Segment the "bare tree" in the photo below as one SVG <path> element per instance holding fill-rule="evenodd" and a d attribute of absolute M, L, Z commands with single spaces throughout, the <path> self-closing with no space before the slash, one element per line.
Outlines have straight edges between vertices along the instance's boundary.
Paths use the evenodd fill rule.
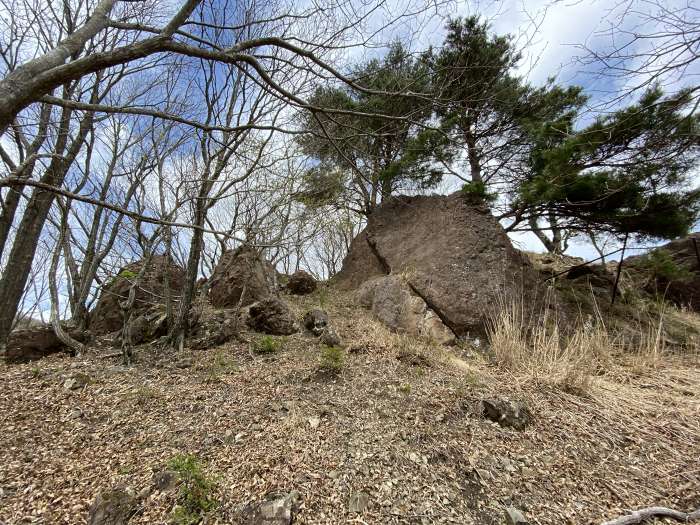
<path fill-rule="evenodd" d="M 591 67 L 594 75 L 617 79 L 622 85 L 622 89 L 612 94 L 612 101 L 606 100 L 607 104 L 638 93 L 658 84 L 673 91 L 679 87 L 693 88 L 696 101 L 700 93 L 698 61 L 700 57 L 700 9 L 692 2 L 684 0 L 617 0 L 611 3 L 600 1 L 600 5 L 606 9 L 605 23 L 608 25 L 593 35 L 591 43 L 583 43 L 579 46 L 585 53 L 578 59 L 586 68 Z M 697 102 L 692 110 L 697 110 Z"/>
<path fill-rule="evenodd" d="M 0 317 L 0 343 L 6 339 L 27 281 L 35 250 L 56 194 L 132 217 L 136 215 L 125 200 L 116 205 L 103 195 L 82 195 L 79 183 L 69 190 L 63 187 L 75 164 L 94 151 L 95 125 L 107 114 L 134 115 L 134 126 L 141 127 L 143 118 L 163 120 L 190 127 L 209 140 L 205 174 L 194 197 L 193 221 L 185 223 L 140 215 L 141 221 L 191 228 L 187 283 L 196 278 L 207 212 L 235 182 L 228 180 L 215 187 L 231 159 L 240 154 L 244 136 L 279 133 L 295 133 L 278 122 L 282 107 L 295 107 L 314 112 L 329 111 L 306 101 L 307 90 L 298 80 L 315 78 L 318 82 L 340 82 L 368 92 L 331 64 L 337 53 L 351 45 L 349 34 L 361 35 L 369 19 L 384 2 L 380 0 L 348 10 L 349 0 L 321 5 L 302 6 L 282 0 L 261 6 L 257 1 L 233 5 L 207 0 L 183 0 L 174 10 L 170 2 L 136 2 L 100 0 L 46 6 L 40 2 L 3 0 L 8 14 L 9 38 L 0 44 L 3 77 L 0 81 L 0 132 L 3 148 L 12 134 L 21 145 L 0 155 L 7 169 L 0 188 L 8 188 L 2 198 L 11 205 L 3 207 L 0 235 L 6 248 L 14 223 L 18 223 L 6 264 L 14 269 L 12 279 L 5 271 L 0 284 L 0 298 L 5 306 Z M 236 85 L 246 82 L 245 101 L 212 118 L 211 112 L 196 112 L 197 103 L 162 104 L 182 94 L 195 95 L 193 79 L 206 69 L 225 71 Z M 73 302 L 82 311 L 86 292 L 90 289 L 95 265 L 89 261 Z M 174 333 L 180 335 L 194 284 L 186 285 Z M 142 93 L 134 98 L 113 97 L 127 82 L 140 87 Z M 420 13 L 423 8 L 419 1 L 386 24 Z M 248 165 L 254 164 L 265 144 L 244 151 Z M 180 78 L 173 87 L 160 89 L 162 75 Z M 70 263 L 71 254 L 63 249 L 74 280 L 83 270 Z M 224 109 L 229 93 L 222 99 L 215 99 L 217 109 Z M 210 83 L 199 95 L 217 92 Z M 379 35 L 384 27 L 379 22 L 370 33 Z M 217 152 L 210 149 L 217 141 L 224 141 Z M 266 99 L 266 105 L 255 105 L 256 97 Z M 19 222 L 14 218 L 20 208 L 23 212 Z M 100 186 L 112 193 L 110 184 Z M 280 108 L 270 112 L 268 104 Z M 149 90 L 158 92 L 149 99 Z"/>

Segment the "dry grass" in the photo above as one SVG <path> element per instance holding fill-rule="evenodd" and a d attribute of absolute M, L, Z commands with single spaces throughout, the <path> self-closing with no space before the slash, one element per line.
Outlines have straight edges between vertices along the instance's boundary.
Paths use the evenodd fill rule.
<path fill-rule="evenodd" d="M 594 313 L 583 318 L 581 314 L 576 320 L 565 322 L 549 304 L 544 305 L 541 316 L 531 316 L 522 297 L 508 298 L 503 295 L 488 324 L 488 331 L 492 354 L 498 366 L 520 378 L 532 381 L 537 384 L 557 385 L 570 392 L 585 393 L 590 389 L 593 378 L 611 371 L 614 358 L 621 356 L 629 362 L 630 368 L 635 374 L 660 368 L 669 353 L 665 327 L 666 308 L 657 309 L 657 318 L 649 319 L 646 323 L 636 322 L 637 328 L 630 333 L 617 333 L 607 326 L 604 318 L 593 297 Z"/>

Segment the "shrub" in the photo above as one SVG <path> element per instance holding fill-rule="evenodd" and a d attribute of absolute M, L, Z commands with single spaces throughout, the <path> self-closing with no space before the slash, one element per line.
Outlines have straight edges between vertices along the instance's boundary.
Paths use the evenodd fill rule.
<path fill-rule="evenodd" d="M 123 269 L 118 275 L 119 279 L 120 278 L 131 280 L 137 277 L 137 273 L 127 269 Z"/>
<path fill-rule="evenodd" d="M 320 368 L 327 372 L 336 374 L 340 372 L 344 364 L 345 355 L 343 350 L 340 347 L 333 346 L 323 348 L 321 353 Z"/>
<path fill-rule="evenodd" d="M 205 475 L 202 464 L 196 456 L 188 454 L 176 456 L 168 462 L 168 468 L 176 473 L 180 482 L 177 497 L 177 505 L 173 511 L 173 522 L 177 525 L 193 525 L 200 522 L 204 514 L 216 508 L 218 503 L 213 494 L 216 484 Z"/>
<path fill-rule="evenodd" d="M 677 280 L 681 280 L 690 277 L 691 273 L 686 269 L 678 265 L 673 259 L 671 255 L 667 250 L 662 249 L 658 249 L 648 253 L 643 261 L 643 266 L 651 272 L 655 278 L 668 281 Z"/>
<path fill-rule="evenodd" d="M 264 336 L 257 341 L 254 346 L 254 351 L 259 354 L 269 354 L 274 353 L 281 349 L 283 343 L 282 339 L 277 338 L 267 335 L 269 336 Z"/>

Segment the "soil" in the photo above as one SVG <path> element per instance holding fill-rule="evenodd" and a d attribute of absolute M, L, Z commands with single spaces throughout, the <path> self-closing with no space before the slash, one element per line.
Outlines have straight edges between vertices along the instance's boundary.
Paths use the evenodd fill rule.
<path fill-rule="evenodd" d="M 506 506 L 517 506 L 533 524 L 597 524 L 640 507 L 663 505 L 686 511 L 700 507 L 700 366 L 697 355 L 669 356 L 652 368 L 633 367 L 624 355 L 594 378 L 588 392 L 571 393 L 553 384 L 504 372 L 476 350 L 465 347 L 440 347 L 423 340 L 392 334 L 346 295 L 322 290 L 308 296 L 289 298 L 298 320 L 312 307 L 327 309 L 333 327 L 347 344 L 342 368 L 336 375 L 323 368 L 321 343 L 308 332 L 285 337 L 278 351 L 264 355 L 253 352 L 260 334 L 244 333 L 250 343 L 235 341 L 210 350 L 175 352 L 145 345 L 137 350 L 137 362 L 127 368 L 98 348 L 78 359 L 56 354 L 34 363 L 0 366 L 0 523 L 84 523 L 90 505 L 100 492 L 121 485 L 139 492 L 152 485 L 153 472 L 179 453 L 195 454 L 216 484 L 217 508 L 205 516 L 204 523 L 242 523 L 242 509 L 273 491 L 301 493 L 301 505 L 295 524 L 379 523 L 504 524 Z M 484 419 L 478 406 L 483 398 L 501 398 L 528 404 L 534 421 L 521 432 Z M 176 500 L 173 491 L 154 491 L 129 523 L 169 523 Z M 66 380 L 80 374 L 90 378 L 82 388 L 66 388 Z M 358 513 L 350 512 L 350 502 L 365 501 L 367 506 Z"/>

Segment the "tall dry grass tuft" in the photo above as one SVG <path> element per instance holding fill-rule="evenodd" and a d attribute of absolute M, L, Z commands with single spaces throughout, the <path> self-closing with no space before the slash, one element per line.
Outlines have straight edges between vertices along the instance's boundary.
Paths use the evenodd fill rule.
<path fill-rule="evenodd" d="M 658 319 L 653 319 L 644 327 L 640 322 L 637 331 L 639 336 L 626 344 L 626 350 L 632 357 L 632 369 L 638 372 L 650 369 L 657 369 L 661 367 L 664 357 L 668 352 L 667 343 L 667 339 L 665 335 L 664 325 L 666 313 L 666 307 L 661 307 L 658 313 Z"/>
<path fill-rule="evenodd" d="M 584 393 L 589 389 L 592 377 L 608 362 L 613 344 L 600 315 L 590 316 L 585 321 L 577 320 L 575 328 L 562 331 L 560 319 L 555 309 L 549 307 L 549 302 L 545 302 L 540 312 L 529 312 L 524 297 L 502 297 L 489 321 L 487 329 L 492 352 L 498 366 L 518 376 L 522 376 L 539 384 L 555 384 L 568 391 Z"/>
<path fill-rule="evenodd" d="M 562 321 L 555 308 L 551 308 L 546 300 L 540 312 L 530 312 L 523 297 L 507 297 L 503 295 L 489 320 L 487 327 L 492 353 L 498 366 L 514 374 L 541 384 L 555 384 L 568 391 L 584 393 L 589 389 L 593 377 L 611 372 L 614 367 L 613 357 L 622 354 L 634 373 L 661 367 L 668 352 L 665 325 L 665 308 L 660 309 L 644 323 L 640 322 L 631 330 L 616 333 L 606 326 L 603 315 L 594 300 L 594 312 L 584 318 L 581 314 L 573 321 Z"/>

